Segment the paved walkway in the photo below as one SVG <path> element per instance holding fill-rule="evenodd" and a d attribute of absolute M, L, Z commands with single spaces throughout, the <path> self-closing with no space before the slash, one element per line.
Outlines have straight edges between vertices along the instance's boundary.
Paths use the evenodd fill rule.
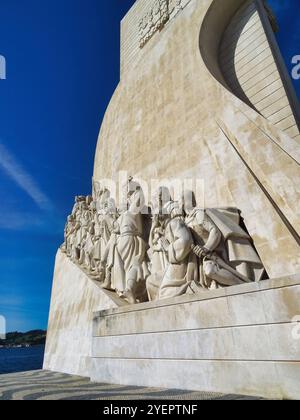
<path fill-rule="evenodd" d="M 0 400 L 145 400 L 150 399 L 183 400 L 222 400 L 257 399 L 231 395 L 225 395 L 202 392 L 195 392 L 166 389 L 139 387 L 99 384 L 94 384 L 85 378 L 44 371 L 34 371 L 5 375 L 0 375 Z"/>

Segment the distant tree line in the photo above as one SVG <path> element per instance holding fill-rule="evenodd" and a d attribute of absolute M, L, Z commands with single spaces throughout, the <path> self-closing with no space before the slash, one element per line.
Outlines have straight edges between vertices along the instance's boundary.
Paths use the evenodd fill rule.
<path fill-rule="evenodd" d="M 24 333 L 16 332 L 11 332 L 7 334 L 6 335 L 6 340 L 4 340 L 0 339 L 0 346 L 4 346 L 6 347 L 23 345 L 21 346 L 31 345 L 29 346 L 40 345 L 45 344 L 46 338 L 46 331 L 42 330 L 35 330 Z"/>

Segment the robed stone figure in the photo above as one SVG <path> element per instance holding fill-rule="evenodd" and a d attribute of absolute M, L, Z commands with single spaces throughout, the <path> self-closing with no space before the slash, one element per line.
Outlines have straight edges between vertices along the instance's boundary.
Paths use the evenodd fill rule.
<path fill-rule="evenodd" d="M 186 216 L 186 224 L 191 230 L 196 245 L 198 245 L 202 253 L 202 267 L 200 267 L 200 284 L 206 288 L 211 288 L 241 284 L 247 281 L 261 281 L 265 272 L 263 265 L 254 247 L 251 239 L 247 232 L 240 225 L 241 219 L 239 210 L 234 208 L 214 209 L 199 209 L 195 208 Z"/>

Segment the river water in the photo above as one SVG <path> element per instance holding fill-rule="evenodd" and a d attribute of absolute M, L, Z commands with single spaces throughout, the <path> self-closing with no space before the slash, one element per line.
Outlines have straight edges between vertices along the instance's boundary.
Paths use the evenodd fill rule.
<path fill-rule="evenodd" d="M 42 369 L 45 345 L 35 346 L 27 348 L 18 348 L 0 349 L 0 374 L 5 374 L 19 372 L 37 370 Z"/>

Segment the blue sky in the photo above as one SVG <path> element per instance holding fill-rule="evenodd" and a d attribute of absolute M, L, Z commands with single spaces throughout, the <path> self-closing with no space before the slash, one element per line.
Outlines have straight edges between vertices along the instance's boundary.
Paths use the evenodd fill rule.
<path fill-rule="evenodd" d="M 0 286 L 0 315 L 6 315 L 8 330 L 24 331 L 37 328 L 46 328 L 50 296 L 55 253 L 63 238 L 63 230 L 66 217 L 70 211 L 75 194 L 90 194 L 95 148 L 102 117 L 119 78 L 119 22 L 135 0 L 0 0 L 0 53 L 7 59 L 7 80 L 0 80 Z M 298 13 L 298 0 L 268 0 L 277 13 L 281 30 L 277 36 L 286 62 L 290 65 L 291 57 L 300 53 L 300 31 Z M 300 80 L 295 85 L 300 96 Z"/>
<path fill-rule="evenodd" d="M 130 0 L 0 0 L 0 54 L 5 56 L 7 64 L 7 80 L 0 80 L 0 289 L 0 314 L 7 316 L 7 330 L 26 330 L 46 327 L 55 254 L 62 241 L 63 229 L 66 217 L 72 207 L 73 197 L 77 194 L 90 194 L 94 155 L 97 138 L 104 111 L 119 79 L 119 21 L 134 2 Z"/>
<path fill-rule="evenodd" d="M 296 55 L 300 55 L 300 28 L 299 5 L 299 0 L 268 0 L 269 5 L 271 6 L 276 15 L 279 27 L 279 31 L 276 35 L 282 54 L 290 74 L 294 65 L 292 63 L 292 58 Z M 293 80 L 293 83 L 299 99 L 300 97 L 300 80 Z"/>

